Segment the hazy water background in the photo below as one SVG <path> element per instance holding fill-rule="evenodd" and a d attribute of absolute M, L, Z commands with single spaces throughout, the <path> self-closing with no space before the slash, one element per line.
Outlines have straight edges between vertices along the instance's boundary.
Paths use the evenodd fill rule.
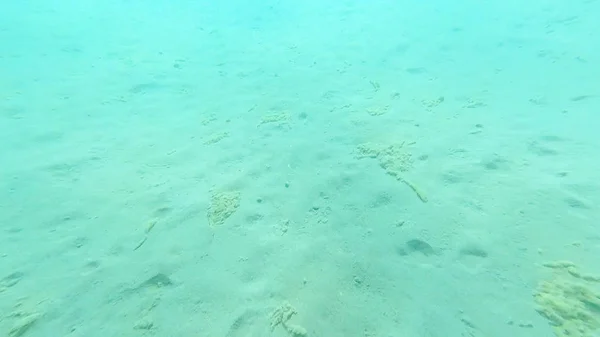
<path fill-rule="evenodd" d="M 591 336 L 600 325 L 598 277 L 600 273 L 599 187 L 600 30 L 599 1 L 457 1 L 122 1 L 30 1 L 4 3 L 0 17 L 0 333 L 10 336 L 567 336 Z"/>

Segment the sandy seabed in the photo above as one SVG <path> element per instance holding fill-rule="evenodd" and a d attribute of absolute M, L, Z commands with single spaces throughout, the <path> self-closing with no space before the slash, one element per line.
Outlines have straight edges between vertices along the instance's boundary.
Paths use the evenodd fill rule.
<path fill-rule="evenodd" d="M 450 4 L 343 1 L 337 3 L 268 1 L 259 7 L 233 3 L 112 1 L 67 3 L 28 1 L 0 13 L 0 132 L 0 334 L 7 336 L 225 336 L 229 337 L 378 336 L 591 336 L 600 326 L 599 146 L 600 50 L 590 42 L 590 32 L 600 31 L 600 22 L 587 14 L 600 12 L 599 2 L 516 4 L 502 2 Z"/>

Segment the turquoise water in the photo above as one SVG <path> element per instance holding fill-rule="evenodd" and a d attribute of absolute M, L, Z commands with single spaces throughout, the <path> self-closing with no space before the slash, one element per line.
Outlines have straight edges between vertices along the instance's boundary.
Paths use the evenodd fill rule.
<path fill-rule="evenodd" d="M 600 65 L 600 2 L 594 0 L 565 2 L 467 1 L 250 1 L 33 0 L 6 2 L 0 14 L 0 336 L 225 336 L 229 337 L 396 336 L 597 336 L 600 323 L 599 155 Z"/>

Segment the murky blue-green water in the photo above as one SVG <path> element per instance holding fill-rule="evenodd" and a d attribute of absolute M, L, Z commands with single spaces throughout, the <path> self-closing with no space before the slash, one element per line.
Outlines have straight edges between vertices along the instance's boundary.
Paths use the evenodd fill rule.
<path fill-rule="evenodd" d="M 412 337 L 485 336 L 597 336 L 600 325 L 600 175 L 600 117 L 600 2 L 596 0 L 564 2 L 545 0 L 530 3 L 510 1 L 300 1 L 114 0 L 102 1 L 30 0 L 5 2 L 0 14 L 0 335 L 13 337 L 82 336 L 225 336 L 229 337 L 408 336 Z"/>

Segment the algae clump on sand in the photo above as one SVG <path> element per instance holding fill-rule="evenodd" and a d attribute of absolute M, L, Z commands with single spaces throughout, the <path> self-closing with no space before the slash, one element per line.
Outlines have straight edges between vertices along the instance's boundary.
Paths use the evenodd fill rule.
<path fill-rule="evenodd" d="M 551 279 L 540 282 L 534 294 L 534 300 L 537 305 L 537 312 L 548 320 L 557 336 L 562 337 L 592 337 L 600 328 L 600 293 L 598 289 L 600 285 L 600 277 L 582 274 L 572 262 L 564 261 L 547 263 L 543 266 L 554 270 L 554 274 Z"/>
<path fill-rule="evenodd" d="M 228 218 L 233 215 L 240 205 L 240 199 L 241 199 L 239 191 L 222 191 L 218 192 L 213 192 L 212 194 L 207 216 L 208 216 L 208 222 L 211 227 L 223 225 Z"/>
<path fill-rule="evenodd" d="M 407 179 L 404 175 L 407 172 L 413 167 L 413 161 L 412 154 L 408 151 L 406 142 L 384 146 L 379 144 L 366 143 L 358 145 L 356 159 L 368 158 L 377 159 L 381 168 L 384 169 L 387 174 L 411 188 L 422 202 L 427 202 L 428 198 L 425 195 L 417 186 Z"/>

